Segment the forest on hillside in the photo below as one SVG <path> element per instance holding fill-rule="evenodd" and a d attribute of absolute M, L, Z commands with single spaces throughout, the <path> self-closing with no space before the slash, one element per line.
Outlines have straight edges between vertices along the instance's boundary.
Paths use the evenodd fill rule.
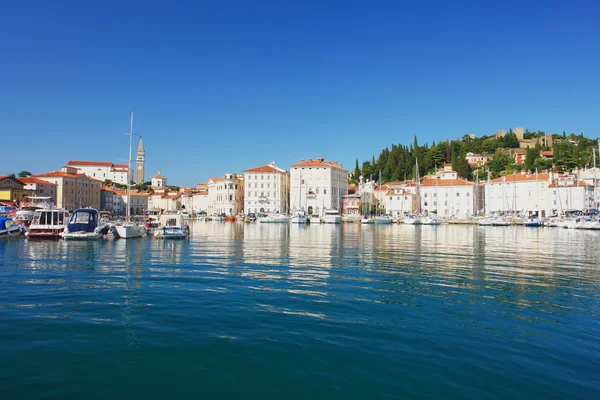
<path fill-rule="evenodd" d="M 532 148 L 526 149 L 526 161 L 521 165 L 515 165 L 513 154 L 519 147 L 519 141 L 516 134 L 510 129 L 507 134 L 501 137 L 491 136 L 472 137 L 468 134 L 457 140 L 448 140 L 437 143 L 419 145 L 416 136 L 412 145 L 392 144 L 391 149 L 387 147 L 381 151 L 377 159 L 373 156 L 371 160 L 364 161 L 360 166 L 358 158 L 350 180 L 355 183 L 361 175 L 366 179 L 378 180 L 381 175 L 381 183 L 415 178 L 417 161 L 420 177 L 443 167 L 444 163 L 450 163 L 459 176 L 466 179 L 487 179 L 488 170 L 492 178 L 516 171 L 553 170 L 560 172 L 569 171 L 574 169 L 593 166 L 593 154 L 598 144 L 596 139 L 588 139 L 582 134 L 552 134 L 554 154 L 553 159 L 545 159 L 540 156 L 540 150 L 552 150 L 539 144 Z M 484 167 L 473 169 L 465 158 L 468 152 L 481 154 L 486 152 L 490 160 Z M 527 130 L 524 134 L 524 139 L 542 137 L 546 134 L 541 131 L 531 132 Z"/>

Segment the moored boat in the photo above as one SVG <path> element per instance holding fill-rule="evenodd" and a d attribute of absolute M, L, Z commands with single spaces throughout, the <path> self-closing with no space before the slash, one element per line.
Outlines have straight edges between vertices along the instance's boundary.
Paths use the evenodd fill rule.
<path fill-rule="evenodd" d="M 420 225 L 421 223 L 421 219 L 419 216 L 409 215 L 403 219 L 403 223 L 409 225 Z"/>
<path fill-rule="evenodd" d="M 392 222 L 392 218 L 389 216 L 385 215 L 381 215 L 374 218 L 373 217 L 374 224 L 380 225 L 383 224 L 391 224 Z"/>
<path fill-rule="evenodd" d="M 340 224 L 342 219 L 337 209 L 329 208 L 331 209 L 326 209 L 322 217 L 321 218 L 321 222 L 327 224 Z"/>
<path fill-rule="evenodd" d="M 35 211 L 30 225 L 25 234 L 28 237 L 32 239 L 39 238 L 56 239 L 60 238 L 60 234 L 64 231 L 66 225 L 69 219 L 69 214 L 67 210 L 56 208 L 43 208 Z"/>
<path fill-rule="evenodd" d="M 189 227 L 183 216 L 180 214 L 163 214 L 160 218 L 160 224 L 154 233 L 154 237 L 160 239 L 183 239 L 188 237 L 189 233 Z"/>
<path fill-rule="evenodd" d="M 21 235 L 23 232 L 23 228 L 16 223 L 12 218 L 8 217 L 0 217 L 0 236 L 4 236 Z"/>
<path fill-rule="evenodd" d="M 60 235 L 64 240 L 95 240 L 99 239 L 108 233 L 109 229 L 107 225 L 100 221 L 99 213 L 96 209 L 90 208 L 76 209 L 71 216 L 68 223 Z"/>
<path fill-rule="evenodd" d="M 294 214 L 291 218 L 291 223 L 296 224 L 306 224 L 308 220 L 307 219 L 305 213 L 302 211 L 298 211 L 294 213 Z"/>
<path fill-rule="evenodd" d="M 441 224 L 441 220 L 436 217 L 431 216 L 427 216 L 423 218 L 422 217 L 421 224 L 424 225 L 439 225 Z"/>
<path fill-rule="evenodd" d="M 269 214 L 260 218 L 257 220 L 261 223 L 289 223 L 290 221 L 290 217 L 282 214 Z"/>

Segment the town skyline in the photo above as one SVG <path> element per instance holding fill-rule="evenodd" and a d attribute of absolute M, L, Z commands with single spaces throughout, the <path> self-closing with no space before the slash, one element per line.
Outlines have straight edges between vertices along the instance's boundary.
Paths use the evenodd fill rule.
<path fill-rule="evenodd" d="M 0 72 L 5 78 L 0 96 L 0 136 L 12 139 L 26 138 L 31 145 L 24 151 L 9 152 L 3 159 L 7 174 L 30 168 L 39 173 L 58 168 L 70 159 L 101 160 L 123 163 L 127 158 L 127 133 L 130 109 L 135 109 L 134 134 L 142 134 L 147 155 L 146 170 L 151 176 L 159 169 L 175 183 L 188 186 L 208 178 L 273 161 L 284 167 L 306 157 L 335 159 L 351 168 L 355 159 L 366 160 L 394 142 L 409 145 L 416 135 L 421 143 L 457 138 L 469 133 L 484 134 L 521 125 L 553 133 L 574 132 L 597 138 L 600 124 L 597 71 L 600 65 L 595 39 L 600 33 L 594 18 L 600 11 L 600 4 L 588 3 L 576 7 L 559 4 L 539 5 L 522 3 L 482 4 L 478 2 L 435 2 L 425 6 L 417 4 L 292 4 L 274 2 L 223 4 L 180 3 L 175 7 L 145 1 L 135 8 L 125 4 L 106 5 L 66 2 L 40 4 L 32 9 L 23 3 L 5 4 L 0 49 L 10 62 L 0 64 Z"/>

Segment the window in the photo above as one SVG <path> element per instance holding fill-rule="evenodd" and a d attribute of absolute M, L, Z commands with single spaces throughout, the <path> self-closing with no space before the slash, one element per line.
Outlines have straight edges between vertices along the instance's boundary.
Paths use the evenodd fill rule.
<path fill-rule="evenodd" d="M 460 193 L 458 191 L 456 194 L 456 197 L 460 197 Z"/>
<path fill-rule="evenodd" d="M 426 194 L 425 192 L 424 197 L 427 198 L 428 196 L 427 192 Z"/>
<path fill-rule="evenodd" d="M 327 193 L 327 191 L 325 188 L 323 192 L 326 196 Z"/>
<path fill-rule="evenodd" d="M 467 192 L 466 195 L 468 197 L 470 197 L 470 192 Z"/>
<path fill-rule="evenodd" d="M 261 175 L 261 179 L 264 180 L 264 175 Z"/>
<path fill-rule="evenodd" d="M 424 201 L 424 206 L 426 207 L 428 205 L 427 201 Z"/>

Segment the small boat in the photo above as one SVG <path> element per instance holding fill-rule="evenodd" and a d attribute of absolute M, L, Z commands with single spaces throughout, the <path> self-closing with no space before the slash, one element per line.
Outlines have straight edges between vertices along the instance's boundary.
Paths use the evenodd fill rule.
<path fill-rule="evenodd" d="M 404 218 L 403 223 L 409 225 L 420 225 L 421 223 L 421 218 L 418 216 L 409 215 Z"/>
<path fill-rule="evenodd" d="M 282 214 L 270 214 L 265 216 L 258 219 L 259 223 L 289 223 L 290 221 L 290 217 Z"/>
<path fill-rule="evenodd" d="M 368 225 L 376 223 L 373 217 L 366 217 L 366 216 L 362 218 L 360 222 L 362 223 L 360 224 L 366 224 Z"/>
<path fill-rule="evenodd" d="M 236 219 L 236 221 L 244 221 L 245 219 L 245 215 L 243 214 L 239 214 L 235 217 Z"/>
<path fill-rule="evenodd" d="M 510 226 L 511 224 L 510 220 L 509 220 L 506 218 L 501 217 L 497 217 L 492 220 L 492 225 L 495 226 Z"/>
<path fill-rule="evenodd" d="M 72 215 L 60 236 L 65 240 L 98 240 L 109 232 L 109 226 L 100 221 L 99 213 L 96 209 L 88 208 L 84 208 L 75 210 Z"/>
<path fill-rule="evenodd" d="M 12 218 L 6 217 L 0 217 L 0 236 L 4 236 L 21 235 L 24 228 L 18 225 Z"/>
<path fill-rule="evenodd" d="M 304 224 L 308 223 L 308 221 L 304 212 L 305 211 L 298 211 L 294 213 L 294 214 L 291 218 L 291 223 L 296 224 Z"/>
<path fill-rule="evenodd" d="M 235 222 L 236 220 L 236 216 L 232 215 L 230 215 L 226 217 L 226 221 L 229 222 Z"/>
<path fill-rule="evenodd" d="M 524 222 L 524 226 L 529 227 L 539 227 L 543 226 L 543 220 L 535 218 L 531 218 L 525 221 Z"/>
<path fill-rule="evenodd" d="M 183 216 L 180 214 L 163 214 L 160 218 L 160 224 L 154 233 L 154 237 L 160 239 L 184 239 L 188 237 L 189 233 L 189 227 Z"/>
<path fill-rule="evenodd" d="M 424 225 L 432 225 L 437 226 L 435 225 L 440 225 L 441 223 L 440 219 L 430 216 L 426 216 L 421 220 L 421 224 Z"/>
<path fill-rule="evenodd" d="M 391 224 L 392 222 L 392 218 L 386 215 L 381 215 L 374 218 L 373 217 L 374 224 L 378 225 L 385 224 Z"/>
<path fill-rule="evenodd" d="M 245 222 L 247 222 L 247 223 L 256 221 L 257 218 L 256 217 L 255 213 L 248 213 L 245 217 Z"/>
<path fill-rule="evenodd" d="M 331 207 L 330 209 L 326 209 L 322 217 L 321 218 L 321 222 L 327 224 L 340 224 L 342 219 L 337 209 L 333 209 Z"/>
<path fill-rule="evenodd" d="M 53 208 L 43 208 L 35 211 L 32 221 L 25 235 L 31 239 L 40 238 L 55 239 L 59 239 L 69 219 L 69 212 L 63 209 Z"/>

